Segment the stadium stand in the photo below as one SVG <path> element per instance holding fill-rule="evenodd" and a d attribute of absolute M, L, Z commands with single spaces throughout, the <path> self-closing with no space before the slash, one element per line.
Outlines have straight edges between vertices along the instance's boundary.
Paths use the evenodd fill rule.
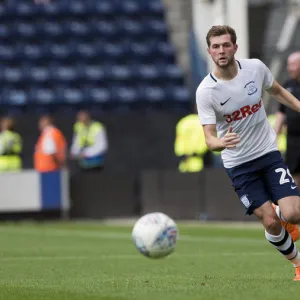
<path fill-rule="evenodd" d="M 190 96 L 184 81 L 184 75 L 175 58 L 175 49 L 170 41 L 162 0 L 105 0 L 99 1 L 91 0 L 53 1 L 44 5 L 36 5 L 32 0 L 12 1 L 0 4 L 0 77 L 2 84 L 0 103 L 9 109 L 54 108 L 71 105 L 86 107 L 96 105 L 101 109 L 163 107 L 189 107 Z"/>

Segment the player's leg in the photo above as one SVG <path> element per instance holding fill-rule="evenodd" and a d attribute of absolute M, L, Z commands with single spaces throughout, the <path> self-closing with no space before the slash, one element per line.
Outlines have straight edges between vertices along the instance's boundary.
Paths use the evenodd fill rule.
<path fill-rule="evenodd" d="M 280 221 L 283 227 L 288 231 L 292 238 L 292 239 L 294 242 L 298 240 L 299 238 L 299 226 L 296 224 L 292 224 L 287 222 L 287 221 L 283 216 L 283 214 L 282 214 L 279 206 L 272 203 L 272 205 L 277 215 L 280 219 Z"/>
<path fill-rule="evenodd" d="M 296 267 L 300 266 L 300 259 L 297 248 L 295 246 L 290 235 L 282 226 L 278 217 L 275 212 L 269 199 L 271 199 L 271 195 L 269 192 L 269 188 L 264 177 L 260 174 L 264 173 L 262 170 L 270 159 L 270 154 L 264 157 L 237 167 L 226 169 L 227 172 L 232 181 L 234 188 L 246 210 L 246 214 L 250 215 L 254 213 L 262 223 L 265 229 L 265 235 L 267 239 L 282 255 L 293 263 Z M 300 279 L 300 267 L 299 269 L 299 281 Z"/>
<path fill-rule="evenodd" d="M 296 281 L 300 281 L 300 254 L 290 235 L 287 231 L 281 224 L 280 220 L 277 215 L 273 208 L 271 203 L 268 201 L 262 205 L 254 210 L 253 212 L 263 225 L 265 229 L 265 236 L 268 241 L 288 260 L 294 265 L 296 274 L 294 280 Z"/>
<path fill-rule="evenodd" d="M 281 220 L 282 225 L 286 228 L 291 235 L 295 242 L 299 237 L 299 229 L 297 224 L 300 223 L 300 201 L 299 192 L 290 171 L 284 162 L 279 152 L 272 152 L 268 163 L 264 169 L 264 178 L 270 194 L 273 203 L 278 205 L 275 209 L 277 214 Z"/>
<path fill-rule="evenodd" d="M 278 200 L 279 212 L 280 213 L 283 220 L 289 223 L 294 224 L 299 224 L 300 222 L 300 197 L 298 196 L 288 196 Z"/>

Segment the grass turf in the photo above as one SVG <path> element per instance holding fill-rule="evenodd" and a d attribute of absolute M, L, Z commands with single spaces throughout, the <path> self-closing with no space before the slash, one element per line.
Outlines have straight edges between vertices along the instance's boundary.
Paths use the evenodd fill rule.
<path fill-rule="evenodd" d="M 0 260 L 0 299 L 45 300 L 69 299 L 74 300 L 192 300 L 251 300 L 298 299 L 300 294 L 300 282 L 293 282 L 294 269 L 265 239 L 263 230 L 255 228 L 243 228 L 210 224 L 195 226 L 179 225 L 180 236 L 175 253 L 163 260 L 152 260 L 144 257 L 135 249 L 131 240 L 131 226 L 113 226 L 94 223 L 44 223 L 40 224 L 30 223 L 4 224 L 0 226 L 1 245 Z"/>

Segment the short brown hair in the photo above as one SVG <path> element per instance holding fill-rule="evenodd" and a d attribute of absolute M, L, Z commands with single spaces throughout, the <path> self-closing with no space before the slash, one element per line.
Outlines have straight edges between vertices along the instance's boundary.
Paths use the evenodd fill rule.
<path fill-rule="evenodd" d="M 212 26 L 210 30 L 208 32 L 206 37 L 206 41 L 209 48 L 210 46 L 210 38 L 216 36 L 221 36 L 227 34 L 229 34 L 231 37 L 231 41 L 235 46 L 237 38 L 235 30 L 231 27 L 226 25 L 218 25 L 216 26 Z"/>

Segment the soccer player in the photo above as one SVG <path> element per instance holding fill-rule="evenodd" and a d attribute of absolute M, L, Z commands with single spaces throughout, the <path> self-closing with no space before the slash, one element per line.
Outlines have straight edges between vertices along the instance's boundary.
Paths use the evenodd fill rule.
<path fill-rule="evenodd" d="M 264 226 L 266 239 L 287 259 L 295 266 L 295 280 L 300 281 L 300 254 L 289 233 L 282 225 L 280 218 L 286 223 L 295 224 L 300 223 L 300 199 L 297 187 L 277 148 L 275 132 L 269 124 L 261 98 L 264 89 L 279 102 L 300 113 L 300 102 L 294 96 L 275 81 L 269 69 L 259 59 L 247 59 L 235 60 L 235 54 L 238 48 L 235 30 L 228 26 L 213 26 L 206 35 L 208 51 L 214 63 L 213 71 L 206 76 L 197 89 L 196 98 L 199 117 L 203 127 L 207 145 L 211 151 L 222 151 L 223 164 L 242 203 L 245 207 L 247 215 L 254 214 Z M 277 204 L 278 208 L 275 212 L 271 203 Z"/>

